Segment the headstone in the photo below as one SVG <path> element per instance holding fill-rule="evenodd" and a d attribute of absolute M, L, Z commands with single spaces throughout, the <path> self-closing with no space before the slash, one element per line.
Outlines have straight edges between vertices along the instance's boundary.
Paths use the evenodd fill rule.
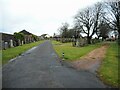
<path fill-rule="evenodd" d="M 24 43 L 24 41 L 22 41 L 21 45 L 25 44 Z"/>
<path fill-rule="evenodd" d="M 2 49 L 5 49 L 5 44 L 3 40 L 2 43 Z"/>
<path fill-rule="evenodd" d="M 8 42 L 5 42 L 5 48 L 3 49 L 7 49 L 8 47 Z"/>
<path fill-rule="evenodd" d="M 14 47 L 13 44 L 13 40 L 10 40 L 10 47 Z"/>
<path fill-rule="evenodd" d="M 79 44 L 79 39 L 77 39 L 76 44 L 77 47 L 81 46 L 79 45 L 80 43 Z"/>
<path fill-rule="evenodd" d="M 85 44 L 85 39 L 84 38 L 80 38 L 80 46 L 84 46 Z"/>
<path fill-rule="evenodd" d="M 21 45 L 20 38 L 18 41 L 18 45 L 20 46 Z"/>

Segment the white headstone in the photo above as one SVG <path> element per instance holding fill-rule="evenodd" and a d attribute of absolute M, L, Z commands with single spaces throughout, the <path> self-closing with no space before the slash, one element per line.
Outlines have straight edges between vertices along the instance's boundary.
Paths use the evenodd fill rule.
<path fill-rule="evenodd" d="M 78 48 L 79 46 L 79 40 L 77 38 L 76 45 Z"/>
<path fill-rule="evenodd" d="M 5 42 L 5 49 L 9 48 L 8 47 L 8 42 Z"/>
<path fill-rule="evenodd" d="M 13 44 L 13 40 L 10 40 L 10 47 L 14 47 Z"/>
<path fill-rule="evenodd" d="M 24 43 L 24 41 L 22 41 L 22 46 Z"/>

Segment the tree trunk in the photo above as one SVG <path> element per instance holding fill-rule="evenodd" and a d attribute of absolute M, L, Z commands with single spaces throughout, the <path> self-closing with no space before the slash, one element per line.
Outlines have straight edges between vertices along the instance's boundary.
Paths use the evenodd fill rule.
<path fill-rule="evenodd" d="M 91 44 L 91 37 L 87 37 L 87 43 L 90 44 Z"/>
<path fill-rule="evenodd" d="M 104 41 L 104 38 L 102 36 L 102 41 Z"/>

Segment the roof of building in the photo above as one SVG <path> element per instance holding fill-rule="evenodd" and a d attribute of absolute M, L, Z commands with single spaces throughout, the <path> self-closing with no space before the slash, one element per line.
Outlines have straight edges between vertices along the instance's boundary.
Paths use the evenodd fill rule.
<path fill-rule="evenodd" d="M 14 38 L 15 40 L 14 35 L 5 33 L 1 33 L 0 34 L 2 34 L 2 40 L 5 41 L 10 41 L 11 39 L 14 40 Z"/>
<path fill-rule="evenodd" d="M 26 35 L 31 35 L 33 34 L 25 30 L 23 30 L 18 33 L 22 33 Z"/>

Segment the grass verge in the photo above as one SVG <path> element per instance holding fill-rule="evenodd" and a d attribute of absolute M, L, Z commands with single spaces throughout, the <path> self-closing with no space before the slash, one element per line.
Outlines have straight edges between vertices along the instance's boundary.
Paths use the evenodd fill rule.
<path fill-rule="evenodd" d="M 107 84 L 114 87 L 120 87 L 120 83 L 118 81 L 118 72 L 120 72 L 120 71 L 117 70 L 119 70 L 118 67 L 118 60 L 119 62 L 118 57 L 118 44 L 116 43 L 110 43 L 109 48 L 107 50 L 106 56 L 102 62 L 102 63 L 98 71 L 99 76 L 102 81 Z"/>
<path fill-rule="evenodd" d="M 62 53 L 63 53 L 66 55 L 64 56 L 65 60 L 73 61 L 72 60 L 80 59 L 80 57 L 84 55 L 97 48 L 101 46 L 101 43 L 96 44 L 92 45 L 88 45 L 84 47 L 74 47 L 73 48 L 72 43 L 61 43 L 56 41 L 52 41 L 52 43 L 54 47 L 55 51 L 56 51 L 60 58 L 62 58 Z"/>
<path fill-rule="evenodd" d="M 27 50 L 42 43 L 44 41 L 40 41 L 36 42 L 28 44 L 24 44 L 24 45 L 11 48 L 9 48 L 5 50 L 2 51 L 2 64 L 4 64 L 8 62 L 9 60 L 17 56 L 18 56 Z"/>

